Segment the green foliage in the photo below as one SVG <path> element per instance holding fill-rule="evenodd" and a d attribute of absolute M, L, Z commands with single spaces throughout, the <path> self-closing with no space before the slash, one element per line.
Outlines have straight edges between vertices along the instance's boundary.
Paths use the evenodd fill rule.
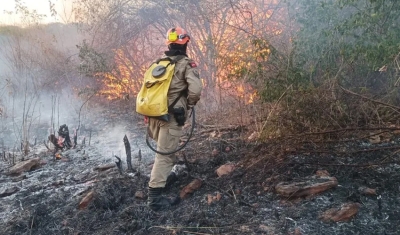
<path fill-rule="evenodd" d="M 317 0 L 298 0 L 296 6 L 299 10 L 295 20 L 300 25 L 300 29 L 295 39 L 295 58 L 298 67 L 305 69 L 313 75 L 314 82 L 332 77 L 340 70 L 345 75 L 352 77 L 356 75 L 365 75 L 370 71 L 375 71 L 384 65 L 391 63 L 400 50 L 400 9 L 400 1 L 394 0 L 368 0 L 364 1 L 346 0 L 327 0 L 323 1 Z"/>
<path fill-rule="evenodd" d="M 310 88 L 310 82 L 307 73 L 303 70 L 293 66 L 291 55 L 285 55 L 275 48 L 268 40 L 261 38 L 251 38 L 251 43 L 253 53 L 249 56 L 253 62 L 239 70 L 238 76 L 245 77 L 258 89 L 258 92 L 263 100 L 269 102 L 279 99 L 288 89 L 295 90 L 304 90 Z"/>
<path fill-rule="evenodd" d="M 93 76 L 97 74 L 98 73 L 107 72 L 109 68 L 108 69 L 106 57 L 104 54 L 97 52 L 94 48 L 90 47 L 85 40 L 84 40 L 82 45 L 76 45 L 79 50 L 79 57 L 81 61 L 80 67 L 79 68 L 79 72 L 87 76 Z"/>
<path fill-rule="evenodd" d="M 268 70 L 268 65 L 275 65 L 277 73 L 265 79 L 263 94 L 264 100 L 275 101 L 280 98 L 280 105 L 285 108 L 274 113 L 270 118 L 270 126 L 264 130 L 264 135 L 268 136 L 272 133 L 279 133 L 296 134 L 306 132 L 316 132 L 350 127 L 375 126 L 398 123 L 397 111 L 392 108 L 392 104 L 397 105 L 399 100 L 398 88 L 393 85 L 398 79 L 398 72 L 399 68 L 396 60 L 400 54 L 400 1 L 394 0 L 292 0 L 289 11 L 295 12 L 294 23 L 298 29 L 293 38 L 293 50 L 291 54 L 287 55 L 271 48 L 270 54 L 259 70 L 259 72 Z"/>

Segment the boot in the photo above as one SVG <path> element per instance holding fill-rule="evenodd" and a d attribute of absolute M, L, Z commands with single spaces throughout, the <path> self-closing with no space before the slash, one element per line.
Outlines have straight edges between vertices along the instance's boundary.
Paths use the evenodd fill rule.
<path fill-rule="evenodd" d="M 166 184 L 165 188 L 168 189 L 183 175 L 187 174 L 187 169 L 186 165 L 181 163 L 182 164 L 178 164 L 174 165 L 168 177 L 167 176 Z"/>
<path fill-rule="evenodd" d="M 153 188 L 149 187 L 148 190 L 148 204 L 149 208 L 155 211 L 167 209 L 171 206 L 171 204 L 170 200 L 160 195 L 162 194 L 163 188 Z"/>

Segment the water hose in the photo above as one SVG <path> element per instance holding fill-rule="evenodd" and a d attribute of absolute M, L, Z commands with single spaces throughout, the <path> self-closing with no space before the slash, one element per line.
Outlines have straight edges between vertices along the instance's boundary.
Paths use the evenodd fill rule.
<path fill-rule="evenodd" d="M 192 110 L 190 116 L 192 116 L 192 125 L 189 134 L 188 138 L 180 147 L 173 151 L 169 152 L 161 152 L 152 147 L 149 141 L 149 133 L 147 130 L 146 135 L 146 143 L 150 149 L 156 153 L 163 155 L 169 155 L 177 152 L 183 149 L 187 144 L 190 140 L 191 136 L 192 136 L 195 125 L 195 110 L 193 106 L 191 109 Z"/>

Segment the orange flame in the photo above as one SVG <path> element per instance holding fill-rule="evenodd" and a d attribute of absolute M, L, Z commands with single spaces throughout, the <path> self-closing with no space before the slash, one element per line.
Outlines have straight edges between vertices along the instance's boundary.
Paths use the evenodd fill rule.
<path fill-rule="evenodd" d="M 257 96 L 257 91 L 252 88 L 249 86 L 244 84 L 240 84 L 236 89 L 238 96 L 239 97 L 243 99 L 244 99 L 246 104 L 250 104 L 254 102 Z"/>
<path fill-rule="evenodd" d="M 111 72 L 102 73 L 96 74 L 103 86 L 100 92 L 100 94 L 105 96 L 108 100 L 123 99 L 127 99 L 128 95 L 132 90 L 134 91 L 136 90 L 134 85 L 133 76 L 136 71 L 131 61 L 127 57 L 121 49 L 115 50 L 115 58 L 114 58 L 116 66 Z"/>

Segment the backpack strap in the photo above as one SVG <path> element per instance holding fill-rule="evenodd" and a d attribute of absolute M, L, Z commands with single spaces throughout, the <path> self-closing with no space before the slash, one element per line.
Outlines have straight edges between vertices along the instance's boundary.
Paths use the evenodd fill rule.
<path fill-rule="evenodd" d="M 173 108 L 182 96 L 186 95 L 187 93 L 186 91 L 182 91 L 179 95 L 174 101 L 173 103 L 168 106 L 168 109 L 169 111 L 173 109 Z"/>
<path fill-rule="evenodd" d="M 186 95 L 187 93 L 187 91 L 182 91 L 179 95 L 174 101 L 173 103 L 168 106 L 168 109 L 169 111 L 173 109 L 173 108 L 182 96 Z M 169 57 L 165 57 L 170 59 L 169 60 L 171 61 L 171 64 L 175 64 L 176 63 L 187 56 L 184 55 L 179 55 L 173 60 L 172 61 Z"/>

